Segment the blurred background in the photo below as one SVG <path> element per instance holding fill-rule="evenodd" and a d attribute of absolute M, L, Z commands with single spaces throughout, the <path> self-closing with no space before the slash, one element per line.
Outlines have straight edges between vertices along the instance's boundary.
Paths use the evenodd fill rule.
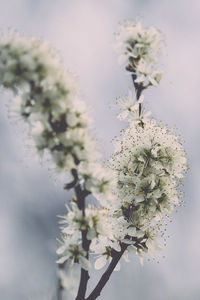
<path fill-rule="evenodd" d="M 200 2 L 196 0 L 159 1 L 153 0 L 100 0 L 60 0 L 56 1 L 28 0 L 0 0 L 0 29 L 4 31 L 11 27 L 22 33 L 42 38 L 52 44 L 59 52 L 67 69 L 77 74 L 84 98 L 90 108 L 104 157 L 108 158 L 113 149 L 111 140 L 125 124 L 116 120 L 116 112 L 113 108 L 117 96 L 127 92 L 128 87 L 132 87 L 130 78 L 126 74 L 122 66 L 118 65 L 116 56 L 113 50 L 114 34 L 118 29 L 119 22 L 127 18 L 142 20 L 145 26 L 155 26 L 163 31 L 166 41 L 166 52 L 162 62 L 164 77 L 159 87 L 150 89 L 144 94 L 149 107 L 155 118 L 165 121 L 170 127 L 177 126 L 187 152 L 190 168 L 185 181 L 185 205 L 172 215 L 173 221 L 168 227 L 169 239 L 158 260 L 145 262 L 142 268 L 137 257 L 133 256 L 130 263 L 122 263 L 121 271 L 114 273 L 99 299 L 108 300 L 200 300 L 200 203 L 199 199 L 200 189 L 200 123 L 199 110 L 200 62 L 199 58 L 200 46 Z M 1 144 L 0 149 L 0 294 L 0 300 L 36 300 L 55 299 L 56 277 L 56 238 L 59 234 L 57 215 L 65 213 L 64 203 L 70 198 L 70 194 L 63 191 L 63 182 L 56 179 L 48 170 L 48 166 L 41 166 L 39 162 L 32 159 L 31 152 L 24 144 L 23 137 L 10 125 L 5 106 L 8 96 L 1 92 L 0 127 Z M 101 273 L 97 272 L 92 279 L 90 287 L 94 285 Z M 70 300 L 72 296 L 65 296 Z"/>

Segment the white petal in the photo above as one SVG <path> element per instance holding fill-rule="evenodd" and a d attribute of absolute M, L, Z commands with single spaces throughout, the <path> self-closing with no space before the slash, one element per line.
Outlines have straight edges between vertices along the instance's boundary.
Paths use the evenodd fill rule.
<path fill-rule="evenodd" d="M 63 245 L 59 247 L 56 251 L 57 254 L 60 255 L 65 251 L 65 245 Z"/>
<path fill-rule="evenodd" d="M 117 251 L 120 252 L 121 251 L 121 247 L 118 242 L 116 242 L 113 244 L 113 248 Z"/>
<path fill-rule="evenodd" d="M 130 244 L 130 245 L 134 243 L 133 241 L 127 239 L 123 239 L 122 242 L 126 244 Z"/>
<path fill-rule="evenodd" d="M 83 269 L 88 270 L 91 268 L 91 265 L 88 259 L 82 256 L 80 256 L 79 260 L 81 265 Z"/>
<path fill-rule="evenodd" d="M 144 100 L 144 95 L 141 95 L 138 101 L 138 103 L 142 103 Z"/>
<path fill-rule="evenodd" d="M 123 257 L 126 262 L 130 262 L 128 255 L 128 251 L 126 250 L 124 253 Z"/>
<path fill-rule="evenodd" d="M 152 113 L 153 112 L 149 111 L 147 112 L 146 112 L 144 116 L 145 118 L 151 115 Z"/>
<path fill-rule="evenodd" d="M 119 261 L 114 270 L 115 271 L 119 271 L 120 269 L 120 263 Z"/>
<path fill-rule="evenodd" d="M 107 263 L 107 259 L 106 259 L 105 255 L 104 255 L 100 257 L 96 260 L 94 265 L 95 269 L 99 270 L 99 269 L 103 268 L 106 264 Z"/>
<path fill-rule="evenodd" d="M 136 83 L 140 83 L 145 81 L 145 76 L 143 75 L 139 76 L 135 81 Z"/>
<path fill-rule="evenodd" d="M 62 264 L 70 257 L 68 256 L 64 256 L 60 258 L 56 261 L 58 264 Z"/>
<path fill-rule="evenodd" d="M 91 240 L 96 237 L 96 232 L 94 228 L 90 228 L 88 231 L 87 235 L 87 239 L 90 240 Z"/>
<path fill-rule="evenodd" d="M 156 80 L 150 76 L 148 77 L 150 78 L 148 78 L 151 84 L 155 86 L 158 86 L 158 84 Z"/>

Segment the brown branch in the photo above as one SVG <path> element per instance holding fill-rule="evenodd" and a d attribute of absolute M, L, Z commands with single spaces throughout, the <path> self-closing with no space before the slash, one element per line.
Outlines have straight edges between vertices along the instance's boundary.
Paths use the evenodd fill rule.
<path fill-rule="evenodd" d="M 76 196 L 76 202 L 79 209 L 82 210 L 82 216 L 85 217 L 85 199 L 90 193 L 87 189 L 83 188 L 83 190 L 78 182 L 78 174 L 76 169 L 72 169 L 71 172 L 73 179 L 72 181 L 64 186 L 64 189 L 70 190 L 68 189 L 74 188 Z M 77 296 L 76 300 L 81 300 L 85 299 L 86 290 L 89 277 L 88 271 L 84 270 L 86 269 L 81 268 L 81 275 L 79 287 Z M 82 247 L 86 252 L 86 257 L 88 260 L 89 256 L 89 249 L 91 241 L 87 240 L 87 234 L 88 230 L 87 229 L 85 230 L 81 230 L 82 240 Z M 62 294 L 63 288 L 62 283 L 60 278 L 58 279 L 57 288 L 57 300 L 62 300 Z M 75 156 L 74 158 L 77 165 L 79 162 L 76 158 Z M 60 268 L 64 268 L 64 264 L 58 267 Z"/>
<path fill-rule="evenodd" d="M 71 171 L 72 177 L 73 175 L 73 180 L 69 183 L 64 186 L 64 189 L 68 190 L 72 188 L 74 188 L 77 183 L 78 179 L 78 175 L 76 169 L 72 169 Z"/>
<path fill-rule="evenodd" d="M 131 75 L 133 83 L 135 89 L 136 97 L 136 98 L 138 101 L 141 95 L 143 90 L 146 89 L 146 85 L 145 87 L 142 83 L 139 83 L 135 82 L 135 81 L 137 77 L 135 72 L 136 72 L 135 66 L 134 68 L 131 64 L 127 65 L 125 69 L 131 73 Z M 139 109 L 139 115 L 141 112 L 141 103 Z"/>
<path fill-rule="evenodd" d="M 82 268 L 81 269 L 81 277 L 78 292 L 76 299 L 77 300 L 84 300 L 85 298 L 86 291 L 87 287 L 87 284 L 90 277 L 88 271 Z M 75 186 L 75 191 L 77 199 L 77 204 L 79 209 L 82 210 L 82 216 L 85 217 L 85 198 L 88 194 L 86 190 L 82 190 L 82 189 L 79 183 L 78 185 Z M 82 247 L 86 252 L 86 257 L 88 260 L 89 256 L 89 249 L 91 241 L 87 240 L 87 234 L 88 230 L 87 229 L 85 230 L 81 230 L 82 240 Z"/>
<path fill-rule="evenodd" d="M 117 264 L 121 258 L 128 246 L 127 244 L 122 243 L 121 247 L 121 251 L 119 252 L 115 252 L 115 254 L 112 259 L 107 269 L 104 273 L 100 279 L 98 283 L 94 289 L 91 293 L 85 300 L 93 300 L 98 299 L 96 298 L 100 296 L 102 290 L 108 281 Z M 84 300 L 83 298 L 82 300 Z"/>
<path fill-rule="evenodd" d="M 134 74 L 131 75 L 133 82 L 133 83 L 135 90 L 136 95 L 136 99 L 139 100 L 140 96 L 141 96 L 142 92 L 146 87 L 143 86 L 143 84 L 135 82 L 136 79 L 136 75 Z M 141 111 L 140 112 L 141 114 Z"/>
<path fill-rule="evenodd" d="M 85 297 L 87 286 L 88 281 L 90 277 L 88 271 L 82 268 L 81 269 L 81 277 L 78 292 L 76 299 L 77 300 L 84 300 L 85 298 Z M 89 248 L 91 241 L 87 240 L 86 235 L 87 237 L 87 230 L 82 230 L 82 246 L 83 248 L 86 252 L 87 253 L 86 256 L 87 260 L 89 257 Z"/>

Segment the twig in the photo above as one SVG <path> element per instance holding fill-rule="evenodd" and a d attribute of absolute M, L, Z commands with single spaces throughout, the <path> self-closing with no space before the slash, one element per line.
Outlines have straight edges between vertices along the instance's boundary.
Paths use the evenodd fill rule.
<path fill-rule="evenodd" d="M 88 271 L 82 268 L 81 269 L 81 277 L 78 292 L 76 299 L 77 300 L 84 300 L 85 298 L 86 291 L 87 287 L 87 284 L 90 277 Z M 86 190 L 82 190 L 82 189 L 79 183 L 78 185 L 75 186 L 75 191 L 77 199 L 77 204 L 79 209 L 82 210 L 82 216 L 85 217 L 85 198 L 88 194 Z M 85 230 L 81 230 L 82 240 L 82 247 L 86 252 L 86 257 L 88 260 L 89 256 L 89 249 L 91 241 L 87 240 L 87 234 L 88 230 L 87 229 Z"/>
<path fill-rule="evenodd" d="M 64 189 L 70 190 L 68 189 L 74 188 L 77 200 L 76 202 L 78 207 L 82 212 L 82 216 L 85 217 L 85 199 L 90 193 L 86 188 L 82 189 L 80 184 L 78 182 L 78 174 L 76 169 L 72 169 L 71 172 L 73 178 L 72 182 L 69 183 L 64 186 Z M 85 297 L 87 285 L 89 278 L 88 270 L 87 272 L 85 269 L 81 268 L 81 275 L 79 287 L 78 292 L 76 299 L 77 300 L 83 300 Z M 86 257 L 88 260 L 89 256 L 89 249 L 91 241 L 87 240 L 87 229 L 85 230 L 81 230 L 82 240 L 82 247 L 86 252 Z M 62 300 L 62 294 L 63 288 L 60 277 L 58 280 L 57 291 L 57 300 Z M 62 269 L 64 268 L 64 265 L 59 265 L 59 268 Z M 77 164 L 80 162 L 76 159 Z"/>
<path fill-rule="evenodd" d="M 78 180 L 78 175 L 76 171 L 76 169 L 72 169 L 71 171 L 72 177 L 73 175 L 73 180 L 69 183 L 64 186 L 64 189 L 68 190 L 75 187 L 76 184 Z"/>
<path fill-rule="evenodd" d="M 108 281 L 117 264 L 121 258 L 128 246 L 127 244 L 122 243 L 121 247 L 121 251 L 120 252 L 116 252 L 111 261 L 107 269 L 104 273 L 100 279 L 98 283 L 94 289 L 91 293 L 85 300 L 95 300 L 96 298 L 100 296 L 102 290 Z"/>
<path fill-rule="evenodd" d="M 81 269 L 81 277 L 78 292 L 76 299 L 77 300 L 84 300 L 85 298 L 85 297 L 87 286 L 88 281 L 90 277 L 88 271 L 82 268 Z M 83 248 L 86 252 L 87 253 L 86 256 L 87 260 L 89 257 L 89 247 L 91 242 L 87 240 L 86 236 L 87 234 L 87 230 L 83 230 L 85 231 L 82 231 L 82 244 Z"/>

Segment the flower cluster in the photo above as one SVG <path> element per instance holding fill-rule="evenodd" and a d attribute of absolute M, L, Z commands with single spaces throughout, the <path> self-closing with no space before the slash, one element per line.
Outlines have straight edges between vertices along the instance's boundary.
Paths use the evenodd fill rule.
<path fill-rule="evenodd" d="M 129 128 L 123 131 L 122 135 L 122 139 L 117 141 L 115 151 L 111 158 L 112 168 L 118 172 L 118 186 L 116 194 L 122 208 L 118 212 L 119 221 L 122 225 L 122 230 L 128 241 L 141 251 L 148 251 L 152 244 L 158 234 L 158 222 L 162 221 L 164 217 L 170 213 L 174 207 L 179 204 L 178 193 L 177 188 L 183 177 L 183 173 L 187 168 L 185 154 L 183 148 L 176 135 L 172 134 L 167 128 L 156 124 L 155 120 L 148 120 L 143 126 L 135 124 L 135 122 L 131 123 Z"/>
<path fill-rule="evenodd" d="M 14 90 L 19 89 L 16 103 L 18 103 L 18 110 L 23 119 L 27 121 L 30 125 L 31 134 L 34 138 L 38 150 L 42 152 L 47 149 L 51 154 L 53 160 L 59 169 L 69 170 L 75 165 L 77 161 L 88 160 L 95 147 L 93 142 L 86 129 L 88 125 L 89 121 L 84 103 L 80 98 L 79 92 L 77 88 L 75 80 L 71 74 L 65 72 L 61 66 L 61 63 L 51 48 L 46 44 L 34 39 L 29 39 L 19 36 L 15 36 L 8 39 L 1 39 L 0 44 L 0 82 L 3 86 Z"/>
<path fill-rule="evenodd" d="M 82 179 L 85 185 L 85 188 L 90 191 L 94 196 L 104 207 L 108 207 L 113 200 L 113 194 L 112 190 L 115 188 L 117 183 L 116 172 L 107 166 L 103 167 L 100 163 L 96 162 L 97 163 L 91 163 L 88 167 L 84 162 L 79 165 L 78 170 L 79 175 Z"/>
<path fill-rule="evenodd" d="M 6 88 L 12 90 L 16 95 L 14 109 L 29 125 L 30 134 L 34 139 L 37 150 L 41 153 L 49 153 L 54 164 L 59 171 L 70 171 L 73 169 L 78 169 L 79 165 L 84 164 L 84 172 L 79 174 L 80 181 L 87 177 L 87 189 L 96 190 L 96 195 L 99 191 L 100 198 L 109 188 L 111 177 L 107 171 L 98 164 L 94 165 L 99 157 L 99 154 L 97 150 L 95 138 L 90 134 L 89 129 L 90 120 L 86 112 L 86 107 L 84 102 L 81 98 L 75 79 L 70 73 L 64 71 L 62 64 L 55 52 L 48 44 L 32 38 L 30 39 L 16 35 L 5 38 L 3 35 L 0 39 L 0 84 Z"/>
<path fill-rule="evenodd" d="M 88 269 L 90 266 L 90 264 L 86 257 L 86 252 L 82 249 L 81 244 L 81 236 L 80 232 L 84 231 L 88 232 L 86 236 L 88 241 L 93 241 L 93 246 L 91 247 L 91 251 L 99 254 L 98 248 L 101 243 L 101 248 L 105 244 L 100 242 L 106 240 L 106 248 L 110 240 L 114 239 L 114 233 L 115 227 L 110 221 L 110 217 L 108 210 L 99 206 L 89 205 L 85 208 L 84 216 L 81 210 L 77 206 L 73 200 L 71 203 L 71 210 L 66 204 L 67 210 L 67 214 L 62 217 L 62 244 L 58 250 L 57 249 L 57 254 L 61 256 L 57 263 L 63 263 L 69 259 L 73 262 L 72 263 L 76 262 L 81 264 L 83 268 Z"/>
<path fill-rule="evenodd" d="M 154 68 L 154 65 L 158 57 L 161 52 L 162 47 L 162 43 L 160 31 L 156 30 L 154 27 L 142 28 L 141 22 L 135 23 L 129 19 L 128 21 L 121 25 L 118 35 L 117 33 L 117 43 L 116 48 L 120 55 L 119 61 L 123 63 L 127 63 L 127 70 L 131 72 L 134 76 L 134 82 L 141 85 L 146 87 L 152 85 L 157 85 L 160 81 L 162 77 L 162 72 Z"/>
<path fill-rule="evenodd" d="M 58 263 L 62 264 L 67 261 L 71 261 L 71 267 L 74 263 L 78 263 L 86 270 L 91 266 L 87 258 L 87 251 L 83 249 L 81 232 L 87 231 L 87 240 L 94 240 L 94 244 L 99 245 L 103 236 L 107 239 L 113 238 L 113 231 L 108 220 L 109 216 L 107 209 L 109 200 L 113 198 L 112 191 L 116 183 L 114 172 L 110 168 L 106 168 L 96 161 L 100 155 L 96 149 L 96 143 L 89 131 L 90 120 L 87 115 L 85 104 L 82 100 L 74 78 L 71 74 L 64 71 L 61 62 L 54 51 L 46 44 L 35 39 L 29 39 L 17 35 L 6 38 L 2 36 L 0 40 L 0 84 L 13 91 L 16 97 L 11 109 L 29 125 L 30 134 L 33 138 L 37 149 L 40 153 L 49 153 L 56 167 L 60 171 L 71 171 L 72 175 L 76 174 L 74 185 L 79 184 L 87 191 L 93 194 L 100 202 L 104 207 L 87 206 L 84 210 L 84 214 L 78 207 L 76 202 L 72 202 L 72 210 L 68 209 L 68 214 L 64 218 L 62 232 L 62 240 L 61 245 L 57 251 L 59 258 Z M 97 252 L 97 247 L 93 246 L 93 252 Z"/>

